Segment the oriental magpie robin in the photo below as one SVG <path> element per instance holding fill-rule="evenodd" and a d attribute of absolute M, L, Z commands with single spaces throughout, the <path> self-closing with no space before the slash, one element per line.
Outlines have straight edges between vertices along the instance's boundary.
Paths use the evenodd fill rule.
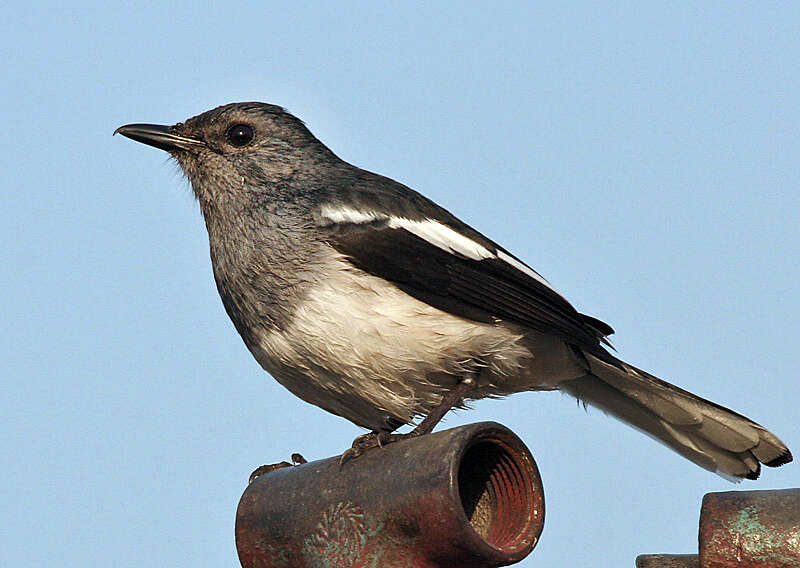
<path fill-rule="evenodd" d="M 354 453 L 391 437 L 388 433 L 420 416 L 424 418 L 410 434 L 427 434 L 449 409 L 470 400 L 532 390 L 561 390 L 602 409 L 650 435 L 698 465 L 730 478 L 758 478 L 761 463 L 776 467 L 792 460 L 789 450 L 775 435 L 751 420 L 661 380 L 618 359 L 606 349 L 610 325 L 579 312 L 539 274 L 509 252 L 417 192 L 397 182 L 346 163 L 312 135 L 304 123 L 280 107 L 261 103 L 232 103 L 171 126 L 132 124 L 118 128 L 117 133 L 171 153 L 191 182 L 207 226 L 214 277 L 226 310 L 256 361 L 296 396 L 373 431 L 356 442 Z"/>

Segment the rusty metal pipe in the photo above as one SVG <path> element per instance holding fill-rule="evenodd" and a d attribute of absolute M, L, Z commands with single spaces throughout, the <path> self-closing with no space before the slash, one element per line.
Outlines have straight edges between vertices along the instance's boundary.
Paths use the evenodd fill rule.
<path fill-rule="evenodd" d="M 698 554 L 649 554 L 638 556 L 636 560 L 636 568 L 701 568 Z"/>
<path fill-rule="evenodd" d="M 737 491 L 709 493 L 704 496 L 701 509 L 699 537 L 699 554 L 702 568 L 798 568 L 800 564 L 800 488 L 778 490 Z"/>
<path fill-rule="evenodd" d="M 513 564 L 531 553 L 544 525 L 544 499 L 541 479 L 532 455 L 520 439 L 506 427 L 492 422 L 482 422 L 397 442 L 370 451 L 339 466 L 339 456 L 276 470 L 257 477 L 241 496 L 236 519 L 236 545 L 242 567 L 251 568 L 382 566 L 389 567 L 492 567 Z"/>
<path fill-rule="evenodd" d="M 778 490 L 733 491 L 709 493 L 704 496 L 701 509 L 699 529 L 699 554 L 685 555 L 640 555 L 635 564 L 639 568 L 800 568 L 800 488 Z"/>

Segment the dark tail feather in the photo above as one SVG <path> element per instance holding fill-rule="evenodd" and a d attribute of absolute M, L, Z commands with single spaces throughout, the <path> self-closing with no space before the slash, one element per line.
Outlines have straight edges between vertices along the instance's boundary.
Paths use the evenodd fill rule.
<path fill-rule="evenodd" d="M 741 478 L 756 479 L 760 475 L 761 463 L 774 468 L 792 461 L 792 454 L 779 439 L 763 427 L 747 418 L 688 392 L 629 365 L 613 366 L 587 354 L 592 374 L 562 384 L 561 389 L 589 404 L 597 407 L 648 434 L 699 466 L 734 480 Z"/>

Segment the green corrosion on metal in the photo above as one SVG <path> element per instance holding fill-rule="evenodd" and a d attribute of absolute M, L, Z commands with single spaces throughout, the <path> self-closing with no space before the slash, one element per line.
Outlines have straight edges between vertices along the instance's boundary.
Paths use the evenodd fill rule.
<path fill-rule="evenodd" d="M 384 531 L 383 523 L 371 518 L 359 507 L 350 502 L 333 504 L 324 512 L 317 526 L 317 530 L 305 539 L 302 549 L 303 557 L 309 567 L 316 568 L 337 568 L 345 566 L 357 566 L 365 568 L 378 568 L 388 566 L 400 568 L 413 566 L 412 560 L 407 558 L 408 542 L 402 542 L 386 534 L 381 535 Z"/>
<path fill-rule="evenodd" d="M 771 566 L 778 566 L 797 567 L 800 563 L 797 557 L 790 557 L 782 552 L 783 544 L 787 537 L 779 531 L 765 525 L 760 521 L 758 509 L 753 506 L 748 506 L 740 510 L 734 521 L 727 523 L 725 527 L 731 536 L 731 542 L 736 543 L 738 549 L 747 550 L 748 556 L 754 560 L 767 563 Z"/>

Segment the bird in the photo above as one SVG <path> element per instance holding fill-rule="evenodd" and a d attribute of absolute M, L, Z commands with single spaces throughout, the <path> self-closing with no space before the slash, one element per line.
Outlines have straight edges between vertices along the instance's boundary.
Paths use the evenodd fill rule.
<path fill-rule="evenodd" d="M 169 152 L 189 180 L 207 228 L 213 273 L 223 306 L 253 357 L 275 379 L 297 397 L 369 430 L 344 453 L 353 457 L 401 437 L 428 435 L 447 412 L 483 398 L 497 398 L 521 392 L 560 390 L 644 432 L 699 466 L 732 480 L 759 478 L 762 463 L 775 468 L 793 460 L 785 443 L 765 428 L 746 417 L 671 384 L 617 358 L 607 337 L 615 331 L 605 322 L 577 311 L 548 281 L 526 263 L 437 204 L 403 184 L 344 161 L 312 134 L 304 122 L 279 106 L 255 101 L 223 105 L 171 126 L 136 123 L 119 127 L 114 133 Z M 406 434 L 393 433 L 404 424 L 414 428 Z"/>

